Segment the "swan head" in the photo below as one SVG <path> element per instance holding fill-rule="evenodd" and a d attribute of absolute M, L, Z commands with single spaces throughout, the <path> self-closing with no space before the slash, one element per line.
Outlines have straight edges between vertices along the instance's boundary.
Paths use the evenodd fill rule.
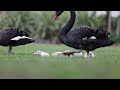
<path fill-rule="evenodd" d="M 17 32 L 18 37 L 19 36 L 23 36 L 23 31 L 18 28 L 16 28 Z"/>
<path fill-rule="evenodd" d="M 17 35 L 20 36 L 24 36 L 29 37 L 29 32 L 28 31 L 24 31 L 18 28 L 16 28 L 17 32 Z"/>
<path fill-rule="evenodd" d="M 55 11 L 54 17 L 54 21 L 58 19 L 57 18 L 64 12 L 62 11 Z"/>
<path fill-rule="evenodd" d="M 106 39 L 110 37 L 110 32 L 104 30 L 103 27 L 101 27 L 97 29 L 96 32 L 96 38 L 99 39 Z"/>
<path fill-rule="evenodd" d="M 29 32 L 27 31 L 23 31 L 23 35 L 27 37 L 29 37 Z"/>

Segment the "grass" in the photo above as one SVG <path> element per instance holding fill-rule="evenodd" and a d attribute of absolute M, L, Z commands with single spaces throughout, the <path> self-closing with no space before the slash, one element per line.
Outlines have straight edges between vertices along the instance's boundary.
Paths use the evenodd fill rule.
<path fill-rule="evenodd" d="M 8 79 L 6 78 L 19 79 L 119 79 L 120 77 L 120 47 L 118 46 L 114 46 L 102 48 L 98 49 L 94 51 L 95 57 L 96 58 L 92 58 L 86 59 L 83 57 L 52 57 L 51 54 L 54 52 L 68 50 L 73 50 L 73 49 L 63 45 L 45 44 L 29 44 L 29 45 L 14 47 L 13 49 L 14 55 L 8 55 L 7 52 L 8 49 L 9 48 L 0 46 L 0 76 L 1 80 L 3 78 Z M 50 57 L 43 57 L 35 56 L 32 54 L 38 50 L 42 50 L 49 53 L 50 54 Z M 82 52 L 85 53 L 85 52 L 86 51 Z"/>

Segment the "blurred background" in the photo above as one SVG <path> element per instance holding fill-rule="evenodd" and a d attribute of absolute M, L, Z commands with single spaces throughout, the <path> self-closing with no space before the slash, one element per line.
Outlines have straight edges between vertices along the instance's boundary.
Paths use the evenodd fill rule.
<path fill-rule="evenodd" d="M 59 30 L 67 23 L 70 17 L 69 12 L 67 11 L 62 14 L 59 18 L 60 19 L 54 22 L 53 19 L 54 11 L 0 11 L 0 30 L 4 30 L 2 29 L 10 27 L 15 27 L 19 28 L 23 30 L 29 31 L 32 38 L 36 40 L 36 42 L 45 43 L 53 43 L 60 44 L 60 43 L 57 37 L 58 35 Z M 83 25 L 89 26 L 94 28 L 98 28 L 102 26 L 104 27 L 104 29 L 110 32 L 111 32 L 111 38 L 117 42 L 119 43 L 120 41 L 120 11 L 76 11 L 77 16 L 75 24 L 73 28 L 78 26 Z"/>

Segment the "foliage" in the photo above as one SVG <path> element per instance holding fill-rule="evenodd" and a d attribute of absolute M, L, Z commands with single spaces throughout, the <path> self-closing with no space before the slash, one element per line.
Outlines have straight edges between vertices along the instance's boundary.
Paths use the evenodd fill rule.
<path fill-rule="evenodd" d="M 53 16 L 54 12 L 52 11 L 5 11 L 0 14 L 0 29 L 2 30 L 3 28 L 12 27 L 17 27 L 31 32 L 31 37 L 35 38 L 36 39 L 46 39 L 51 40 L 57 37 L 60 30 L 68 21 L 70 17 L 69 13 L 68 11 L 63 13 L 58 19 L 60 19 L 54 22 L 53 20 Z M 88 26 L 97 28 L 103 25 L 105 25 L 105 16 L 102 16 L 96 17 L 93 15 L 89 15 L 88 12 L 84 11 L 76 11 L 77 15 L 77 17 L 74 27 L 77 27 L 81 25 L 86 25 Z M 112 18 L 112 26 L 114 30 L 116 29 L 117 19 L 119 18 Z"/>
<path fill-rule="evenodd" d="M 39 16 L 29 11 L 5 11 L 7 12 L 3 12 L 0 17 L 0 29 L 1 29 L 9 27 L 17 27 L 24 30 L 28 30 L 29 31 L 33 33 L 31 34 L 37 34 L 33 32 L 36 32 L 38 30 L 38 26 L 40 25 L 38 21 L 40 17 L 37 17 Z"/>

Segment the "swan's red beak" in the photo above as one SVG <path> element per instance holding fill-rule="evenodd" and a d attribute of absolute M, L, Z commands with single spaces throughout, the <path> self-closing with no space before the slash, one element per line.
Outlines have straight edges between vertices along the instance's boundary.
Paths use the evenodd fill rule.
<path fill-rule="evenodd" d="M 53 20 L 56 21 L 58 17 L 55 13 L 54 18 Z"/>

